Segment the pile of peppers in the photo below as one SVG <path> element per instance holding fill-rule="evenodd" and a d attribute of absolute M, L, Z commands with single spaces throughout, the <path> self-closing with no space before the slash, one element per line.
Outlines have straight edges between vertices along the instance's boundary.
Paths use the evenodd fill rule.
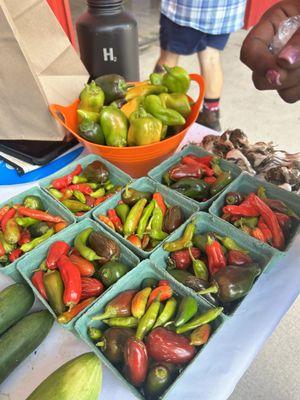
<path fill-rule="evenodd" d="M 222 218 L 231 223 L 236 227 L 244 232 L 257 239 L 270 245 L 279 250 L 284 250 L 300 219 L 298 215 L 283 202 L 279 200 L 268 198 L 264 187 L 260 186 L 256 194 L 252 192 L 247 195 L 239 192 L 228 192 L 225 198 L 225 204 L 222 209 Z"/>
<path fill-rule="evenodd" d="M 46 240 L 54 234 L 65 228 L 69 224 L 62 217 L 50 214 L 49 212 L 45 211 L 45 207 L 40 197 L 35 195 L 29 195 L 23 198 L 22 204 L 4 205 L 0 210 L 0 267 L 4 267 L 15 261 L 24 254 L 30 251 Z"/>
<path fill-rule="evenodd" d="M 77 110 L 78 122 L 78 132 L 84 139 L 97 144 L 118 147 L 147 145 L 158 142 L 180 131 L 185 124 L 191 110 L 191 104 L 186 94 L 190 85 L 190 78 L 186 70 L 180 67 L 169 68 L 165 65 L 165 72 L 161 74 L 151 74 L 150 79 L 136 86 L 127 84 L 122 76 L 113 74 L 102 76 L 86 85 L 80 94 L 80 102 Z"/>
<path fill-rule="evenodd" d="M 53 180 L 47 188 L 48 192 L 56 199 L 62 203 L 66 207 L 77 216 L 82 216 L 88 211 L 100 204 L 122 189 L 122 187 L 114 184 L 109 180 L 109 171 L 105 165 L 99 160 L 95 160 L 84 168 L 79 163 L 73 171 L 66 175 Z"/>
<path fill-rule="evenodd" d="M 203 234 L 197 233 L 195 223 L 191 222 L 186 227 L 182 237 L 172 242 L 166 242 L 163 246 L 164 250 L 168 252 L 167 265 L 168 272 L 177 280 L 186 286 L 192 289 L 200 295 L 203 295 L 211 304 L 224 307 L 224 312 L 230 314 L 251 289 L 256 279 L 261 274 L 261 267 L 249 254 L 249 252 L 242 248 L 230 237 L 224 237 L 213 232 L 207 232 Z"/>
<path fill-rule="evenodd" d="M 165 239 L 184 222 L 184 214 L 179 206 L 168 206 L 160 192 L 154 192 L 154 193 L 137 190 L 127 186 L 121 195 L 121 199 L 116 207 L 108 210 L 106 215 L 100 214 L 98 217 L 100 221 L 124 237 L 135 246 L 144 250 L 149 251 L 156 247 L 159 243 Z"/>
<path fill-rule="evenodd" d="M 73 248 L 64 241 L 56 241 L 49 248 L 46 259 L 42 261 L 39 267 L 33 274 L 31 278 L 32 283 L 36 288 L 40 294 L 49 304 L 56 315 L 59 323 L 64 324 L 69 322 L 103 293 L 104 290 L 113 284 L 131 269 L 127 266 L 119 261 L 120 253 L 120 249 L 116 242 L 99 232 L 94 231 L 92 228 L 86 228 L 75 237 Z"/>
<path fill-rule="evenodd" d="M 103 313 L 92 317 L 92 321 L 102 321 L 88 328 L 88 334 L 93 342 L 103 353 L 108 360 L 124 375 L 128 382 L 139 389 L 146 399 L 153 400 L 158 399 L 167 389 L 185 367 L 195 356 L 200 347 L 207 342 L 214 328 L 212 323 L 223 311 L 223 307 L 211 308 L 202 314 L 198 308 L 197 302 L 193 296 L 180 297 L 175 293 L 167 280 L 158 281 L 152 278 L 145 278 L 138 289 L 127 290 L 119 294 L 106 305 Z M 105 329 L 98 329 L 104 325 Z"/>
<path fill-rule="evenodd" d="M 187 154 L 177 164 L 172 166 L 162 177 L 162 183 L 169 187 L 190 198 L 203 202 L 214 196 L 224 189 L 233 179 L 232 175 L 230 171 L 223 171 L 220 166 L 220 158 L 215 156 L 208 156 L 200 157 L 193 154 Z"/>

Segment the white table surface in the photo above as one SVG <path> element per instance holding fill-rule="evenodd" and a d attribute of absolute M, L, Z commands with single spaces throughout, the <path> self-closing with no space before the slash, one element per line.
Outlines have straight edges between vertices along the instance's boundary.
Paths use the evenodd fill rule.
<path fill-rule="evenodd" d="M 279 322 L 298 296 L 300 289 L 300 236 L 299 234 L 286 257 L 279 262 L 271 271 L 261 276 L 251 292 L 243 302 L 233 317 L 225 323 L 204 349 L 196 362 L 186 370 L 179 384 L 170 393 L 167 399 L 202 400 L 226 400 L 233 391 L 236 385 L 267 339 L 272 333 Z M 60 327 L 55 323 L 49 335 L 34 353 L 30 356 L 14 371 L 0 387 L 0 400 L 25 400 L 37 385 L 52 372 L 64 363 L 82 353 L 89 351 L 89 347 L 69 332 Z M 105 366 L 103 369 L 103 388 L 99 400 L 131 400 L 136 399 Z M 0 197 L 2 201 L 28 188 L 34 184 L 26 184 L 11 186 L 0 186 Z M 190 131 L 185 141 L 200 141 L 203 136 L 211 130 L 195 125 Z M 11 283 L 10 278 L 0 275 L 0 290 Z M 281 365 L 273 366 L 279 370 Z M 41 307 L 38 303 L 35 308 Z"/>

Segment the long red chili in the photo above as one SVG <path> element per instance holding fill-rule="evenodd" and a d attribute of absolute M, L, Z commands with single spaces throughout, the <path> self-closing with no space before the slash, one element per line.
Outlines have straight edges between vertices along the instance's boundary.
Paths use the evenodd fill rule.
<path fill-rule="evenodd" d="M 47 300 L 47 296 L 44 284 L 44 271 L 40 270 L 39 270 L 35 272 L 32 277 L 31 280 L 33 284 L 42 296 L 43 298 Z"/>
<path fill-rule="evenodd" d="M 72 191 L 77 190 L 83 193 L 84 194 L 88 195 L 92 193 L 93 191 L 91 187 L 87 184 L 83 183 L 81 184 L 76 184 L 68 186 L 68 188 L 66 189 L 74 190 Z"/>
<path fill-rule="evenodd" d="M 46 260 L 46 264 L 48 269 L 52 270 L 56 269 L 57 265 L 57 261 L 59 260 L 62 255 L 67 255 L 70 250 L 70 247 L 66 242 L 62 241 L 57 241 L 52 244 L 49 249 Z"/>
<path fill-rule="evenodd" d="M 246 217 L 255 217 L 259 216 L 259 213 L 257 209 L 251 206 L 240 204 L 242 205 L 230 205 L 224 206 L 222 210 L 224 214 L 237 215 L 237 216 Z"/>
<path fill-rule="evenodd" d="M 158 206 L 161 210 L 163 214 L 164 216 L 167 210 L 167 207 L 165 203 L 164 199 L 161 193 L 159 192 L 155 192 L 152 197 L 153 200 L 155 200 Z"/>
<path fill-rule="evenodd" d="M 1 220 L 1 228 L 3 232 L 5 231 L 7 223 L 9 219 L 13 218 L 16 213 L 16 209 L 14 208 L 10 208 L 3 216 Z"/>
<path fill-rule="evenodd" d="M 3 217 L 10 208 L 10 206 L 8 205 L 3 206 L 0 210 L 0 223 Z"/>
<path fill-rule="evenodd" d="M 260 229 L 263 235 L 266 242 L 271 243 L 272 241 L 272 234 L 270 230 L 263 220 L 262 218 L 259 218 L 257 227 Z"/>
<path fill-rule="evenodd" d="M 226 268 L 226 259 L 222 249 L 222 247 L 218 241 L 213 239 L 209 236 L 208 235 L 207 242 L 205 248 L 206 253 L 208 260 L 208 265 L 210 274 L 212 275 L 217 272 L 222 268 Z"/>
<path fill-rule="evenodd" d="M 211 167 L 211 163 L 213 158 L 213 156 L 207 156 L 199 157 L 193 154 L 189 154 L 185 157 L 189 157 L 187 158 L 192 159 L 197 162 L 201 164 L 203 164 L 209 167 Z"/>
<path fill-rule="evenodd" d="M 187 165 L 192 165 L 200 167 L 204 175 L 209 176 L 214 176 L 214 170 L 204 163 L 202 163 L 198 157 L 191 155 L 189 155 L 182 158 L 181 163 Z"/>
<path fill-rule="evenodd" d="M 253 229 L 252 228 L 251 235 L 251 236 L 263 242 L 266 242 L 266 239 L 261 229 L 257 227 Z"/>
<path fill-rule="evenodd" d="M 89 277 L 82 277 L 81 280 L 81 285 L 82 289 L 81 296 L 81 300 L 92 297 L 98 297 L 104 290 L 104 285 L 97 279 Z"/>
<path fill-rule="evenodd" d="M 96 206 L 102 203 L 114 195 L 115 194 L 110 193 L 108 194 L 103 196 L 95 199 L 94 206 Z"/>
<path fill-rule="evenodd" d="M 83 310 L 95 300 L 97 298 L 92 297 L 82 301 L 76 305 L 71 309 L 58 316 L 58 318 L 57 319 L 59 323 L 65 324 L 69 322 Z"/>
<path fill-rule="evenodd" d="M 31 217 L 38 220 L 43 221 L 56 223 L 60 222 L 64 222 L 64 219 L 59 216 L 56 216 L 49 214 L 46 212 L 40 210 L 36 210 L 24 207 L 19 207 L 18 210 L 19 214 L 26 216 Z"/>
<path fill-rule="evenodd" d="M 121 220 L 117 214 L 115 210 L 116 209 L 109 209 L 107 212 L 107 216 L 114 226 L 117 232 L 122 233 L 123 231 L 123 225 Z"/>
<path fill-rule="evenodd" d="M 285 241 L 283 233 L 276 216 L 269 206 L 264 203 L 254 192 L 249 195 L 249 201 L 258 212 L 259 213 L 270 230 L 272 235 L 273 246 L 282 251 L 285 245 Z"/>
<path fill-rule="evenodd" d="M 171 286 L 167 285 L 161 285 L 163 286 L 159 286 L 154 289 L 153 290 L 148 298 L 147 307 L 155 300 L 160 300 L 158 301 L 162 302 L 172 297 L 173 293 Z"/>
<path fill-rule="evenodd" d="M 79 302 L 81 297 L 81 278 L 80 273 L 78 269 L 70 260 L 66 255 L 62 255 L 58 261 L 57 260 L 57 265 L 61 275 L 64 285 L 64 291 L 63 300 L 65 305 L 71 308 Z"/>
<path fill-rule="evenodd" d="M 62 177 L 56 179 L 52 181 L 51 185 L 56 189 L 58 189 L 58 190 L 66 187 L 70 185 L 72 182 L 73 177 L 80 174 L 82 172 L 82 168 L 80 164 L 78 164 L 74 170 L 70 173 Z"/>

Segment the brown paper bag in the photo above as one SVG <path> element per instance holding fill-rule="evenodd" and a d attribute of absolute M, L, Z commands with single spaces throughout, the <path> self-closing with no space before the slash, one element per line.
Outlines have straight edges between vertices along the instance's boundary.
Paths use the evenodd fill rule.
<path fill-rule="evenodd" d="M 65 133 L 58 126 L 48 111 L 48 104 L 55 103 L 67 105 L 77 98 L 84 84 L 88 79 L 88 74 L 52 11 L 45 0 L 0 0 L 0 139 L 51 140 L 62 140 Z"/>

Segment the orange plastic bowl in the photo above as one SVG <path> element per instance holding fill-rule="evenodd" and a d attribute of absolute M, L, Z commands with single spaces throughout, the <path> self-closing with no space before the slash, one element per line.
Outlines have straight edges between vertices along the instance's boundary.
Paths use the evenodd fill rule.
<path fill-rule="evenodd" d="M 72 105 L 64 106 L 53 104 L 48 107 L 54 118 L 81 142 L 91 152 L 100 155 L 114 164 L 133 177 L 136 178 L 146 175 L 149 171 L 173 154 L 186 134 L 191 125 L 194 123 L 198 116 L 204 95 L 205 87 L 203 78 L 197 74 L 190 74 L 190 78 L 198 84 L 199 88 L 199 93 L 198 98 L 191 108 L 191 112 L 188 118 L 185 126 L 183 130 L 171 137 L 160 142 L 154 143 L 149 145 L 132 147 L 116 147 L 100 145 L 87 141 L 78 134 L 77 109 L 79 102 L 78 98 Z"/>

